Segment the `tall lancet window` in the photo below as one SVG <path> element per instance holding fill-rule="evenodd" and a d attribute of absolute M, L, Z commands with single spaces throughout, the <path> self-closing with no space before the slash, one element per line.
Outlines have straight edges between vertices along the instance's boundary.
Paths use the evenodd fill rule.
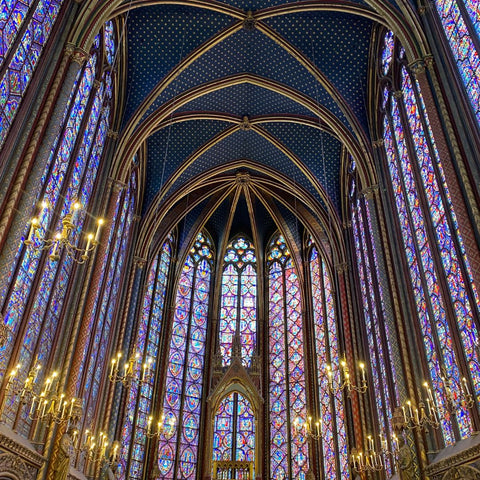
<path fill-rule="evenodd" d="M 301 310 L 300 287 L 295 267 L 283 236 L 278 236 L 270 244 L 267 256 L 269 308 L 268 326 L 269 350 L 269 379 L 270 439 L 270 478 L 274 480 L 287 479 L 297 479 L 304 480 L 309 469 L 307 440 L 301 428 L 296 429 L 297 425 L 303 425 L 306 420 L 306 399 L 304 357 L 303 320 Z"/>
<path fill-rule="evenodd" d="M 159 366 L 159 346 L 162 327 L 164 323 L 165 300 L 172 253 L 172 238 L 169 236 L 151 265 L 147 279 L 140 318 L 134 342 L 134 353 L 140 360 L 136 365 L 136 371 L 129 390 L 122 434 L 122 447 L 117 478 L 139 479 L 143 478 L 143 471 L 147 438 L 148 417 L 155 415 L 152 406 L 154 391 L 154 381 L 155 375 L 149 375 L 145 382 L 138 381 L 142 378 L 142 364 L 149 362 L 154 373 Z"/>
<path fill-rule="evenodd" d="M 211 240 L 204 234 L 199 234 L 185 262 L 180 278 L 175 303 L 175 308 L 167 366 L 165 396 L 163 407 L 165 429 L 159 440 L 159 466 L 161 478 L 165 480 L 182 479 L 195 479 L 197 472 L 198 448 L 200 424 L 201 403 L 203 388 L 207 319 L 213 256 Z"/>
<path fill-rule="evenodd" d="M 2 0 L 0 16 L 0 149 L 3 144 L 36 68 L 38 64 L 44 47 L 48 41 L 62 4 L 62 0 Z"/>
<path fill-rule="evenodd" d="M 76 198 L 83 207 L 76 215 L 76 227 L 71 241 L 76 245 L 81 241 L 85 245 L 83 229 L 88 220 L 87 211 L 93 191 L 111 119 L 110 106 L 113 95 L 113 73 L 108 59 L 113 58 L 115 51 L 115 36 L 112 36 L 113 25 L 109 22 L 95 38 L 89 61 L 79 73 L 73 89 L 65 112 L 61 131 L 52 146 L 49 161 L 39 186 L 39 198 L 46 202 L 47 208 L 37 207 L 39 235 L 48 236 L 62 228 L 59 218 L 63 218 L 71 209 Z M 4 321 L 10 332 L 9 340 L 0 350 L 0 379 L 4 377 L 6 370 L 19 363 L 22 365 L 21 380 L 25 379 L 29 370 L 38 362 L 43 365 L 38 380 L 49 370 L 56 350 L 52 348 L 60 332 L 60 319 L 67 307 L 64 302 L 74 264 L 73 258 L 62 249 L 59 260 L 52 259 L 47 251 L 40 250 L 41 242 L 36 235 L 33 248 L 25 246 L 23 240 L 18 247 L 16 261 L 11 270 L 7 290 L 1 292 L 4 299 L 2 310 L 6 312 Z M 31 424 L 26 409 L 22 408 L 21 414 L 16 421 L 18 430 L 27 435 Z M 3 413 L 7 422 L 13 422 L 16 416 L 17 404 L 8 402 Z M 95 79 L 99 82 L 98 88 L 94 88 Z"/>
<path fill-rule="evenodd" d="M 340 382 L 340 373 L 337 367 L 340 363 L 340 356 L 338 332 L 332 283 L 325 262 L 319 255 L 317 248 L 312 245 L 310 251 L 309 263 L 312 293 L 315 334 L 316 362 L 319 393 L 320 423 L 321 442 L 324 476 L 329 480 L 350 478 L 347 450 L 344 403 L 342 390 L 330 394 L 329 379 L 325 365 L 330 365 L 336 382 Z"/>
<path fill-rule="evenodd" d="M 480 13 L 480 9 L 478 4 L 478 0 L 435 0 L 435 3 L 439 17 L 455 61 L 478 122 L 480 125 Z"/>
<path fill-rule="evenodd" d="M 220 320 L 220 350 L 222 357 L 222 365 L 227 366 L 231 363 L 233 341 L 236 334 L 240 338 L 242 363 L 245 367 L 250 367 L 256 340 L 256 308 L 257 286 L 256 259 L 253 245 L 244 237 L 238 237 L 228 245 L 224 260 L 224 267 L 222 277 L 222 290 Z"/>
<path fill-rule="evenodd" d="M 354 162 L 351 161 L 349 172 L 349 196 L 352 230 L 354 238 L 356 265 L 358 275 L 364 322 L 368 344 L 369 358 L 369 364 L 371 368 L 377 419 L 376 423 L 383 440 L 390 442 L 393 434 L 392 419 L 394 407 L 401 404 L 395 380 L 396 376 L 393 355 L 391 350 L 395 332 L 390 331 L 386 318 L 383 289 L 379 271 L 377 251 L 373 235 L 371 208 L 363 195 L 358 192 L 355 175 L 356 171 Z M 393 467 L 389 458 L 385 458 L 386 470 L 391 475 Z"/>
<path fill-rule="evenodd" d="M 480 368 L 478 354 L 475 344 L 478 340 L 478 295 L 472 277 L 443 170 L 418 84 L 407 71 L 403 48 L 385 46 L 393 49 L 392 60 L 384 69 L 385 81 L 382 109 L 384 115 L 383 130 L 386 159 L 392 183 L 392 195 L 398 216 L 397 228 L 403 240 L 404 261 L 411 279 L 411 293 L 420 331 L 419 336 L 423 342 L 426 364 L 437 403 L 442 413 L 442 429 L 445 443 L 450 444 L 459 438 L 469 437 L 473 431 L 471 416 L 465 402 L 466 391 L 463 376 L 478 400 L 480 393 Z"/>

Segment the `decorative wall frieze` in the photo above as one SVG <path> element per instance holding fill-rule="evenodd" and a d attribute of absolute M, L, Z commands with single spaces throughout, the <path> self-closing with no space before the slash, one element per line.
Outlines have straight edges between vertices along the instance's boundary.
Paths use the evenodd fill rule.
<path fill-rule="evenodd" d="M 428 476 L 430 480 L 452 480 L 459 479 L 480 480 L 480 471 L 479 467 L 480 459 L 480 437 L 478 435 L 457 443 L 451 447 L 446 447 L 451 451 L 451 455 L 445 455 L 446 450 L 438 455 L 446 457 L 439 460 L 434 460 L 432 464 L 427 467 L 425 472 Z"/>
<path fill-rule="evenodd" d="M 0 431 L 0 451 L 8 452 L 14 456 L 22 458 L 28 463 L 32 465 L 37 469 L 40 468 L 44 461 L 44 457 L 35 451 L 32 446 L 30 449 L 25 443 L 26 441 L 13 432 L 9 434 Z M 4 430 L 5 426 L 2 426 L 2 430 Z M 18 440 L 14 438 L 18 436 Z"/>
<path fill-rule="evenodd" d="M 8 453 L 0 453 L 0 476 L 8 475 L 20 480 L 34 480 L 37 473 L 38 469 L 31 465 L 29 465 L 20 457 L 16 455 Z"/>

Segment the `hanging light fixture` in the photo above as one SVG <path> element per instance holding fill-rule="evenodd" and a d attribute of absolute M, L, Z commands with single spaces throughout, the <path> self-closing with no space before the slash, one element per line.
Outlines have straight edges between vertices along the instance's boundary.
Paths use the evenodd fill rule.
<path fill-rule="evenodd" d="M 78 227 L 78 215 L 83 206 L 75 199 L 71 204 L 68 212 L 61 221 L 62 229 L 56 232 L 53 237 L 49 238 L 40 232 L 40 218 L 48 209 L 48 204 L 45 200 L 41 204 L 41 210 L 38 216 L 34 217 L 30 220 L 30 228 L 28 236 L 24 243 L 27 247 L 42 250 L 50 250 L 49 258 L 54 261 L 59 261 L 62 250 L 78 264 L 83 264 L 89 259 L 89 253 L 93 251 L 100 241 L 101 229 L 104 221 L 101 217 L 97 221 L 97 228 L 95 234 L 91 233 L 87 234 L 87 242 L 84 248 L 78 247 L 74 239 L 74 233 Z"/>

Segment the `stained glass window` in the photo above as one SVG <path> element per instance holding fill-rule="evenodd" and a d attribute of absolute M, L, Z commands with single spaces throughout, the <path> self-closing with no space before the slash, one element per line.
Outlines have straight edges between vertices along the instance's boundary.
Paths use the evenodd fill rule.
<path fill-rule="evenodd" d="M 206 342 L 207 319 L 213 256 L 211 240 L 205 235 L 199 234 L 185 262 L 177 290 L 166 377 L 165 397 L 163 403 L 164 431 L 160 437 L 158 459 L 161 478 L 165 480 L 196 478 L 202 392 Z"/>
<path fill-rule="evenodd" d="M 270 478 L 275 480 L 290 478 L 304 480 L 309 467 L 307 440 L 301 427 L 307 419 L 306 406 L 303 325 L 299 280 L 290 253 L 283 237 L 279 236 L 270 243 L 267 259 L 268 264 L 269 294 L 269 356 L 270 360 L 269 371 L 270 449 Z"/>
<path fill-rule="evenodd" d="M 136 363 L 135 380 L 133 380 L 129 390 L 124 424 L 122 431 L 122 447 L 118 472 L 120 478 L 138 479 L 142 478 L 147 436 L 148 418 L 156 413 L 152 408 L 154 375 L 150 374 L 144 382 L 138 381 L 143 377 L 142 364 L 151 363 L 151 368 L 154 373 L 160 365 L 158 364 L 160 335 L 164 316 L 166 291 L 172 254 L 172 240 L 171 235 L 163 245 L 161 251 L 152 263 L 148 275 L 141 314 L 134 343 L 135 349 L 132 353 L 140 360 Z M 126 464 L 130 456 L 130 463 Z M 158 414 L 155 423 L 155 425 L 158 420 Z"/>
<path fill-rule="evenodd" d="M 76 228 L 71 239 L 74 245 L 85 242 L 82 230 L 87 219 L 86 211 L 92 194 L 110 122 L 110 102 L 112 98 L 112 80 L 110 72 L 103 72 L 99 67 L 102 63 L 103 34 L 98 34 L 95 40 L 90 59 L 78 76 L 65 112 L 62 131 L 52 145 L 50 158 L 39 186 L 39 197 L 48 203 L 48 208 L 39 210 L 39 235 L 48 235 L 62 227 L 56 216 L 62 217 L 69 211 L 74 200 L 78 199 L 83 208 L 76 214 Z M 62 253 L 58 261 L 51 259 L 47 252 L 43 252 L 37 248 L 26 247 L 22 241 L 18 247 L 17 262 L 12 268 L 4 308 L 6 312 L 5 321 L 11 333 L 10 340 L 0 351 L 0 379 L 4 376 L 7 368 L 18 363 L 22 365 L 21 378 L 25 377 L 35 358 L 44 366 L 48 364 L 58 330 L 59 320 L 63 311 L 68 282 L 74 263 L 71 257 Z M 26 417 L 27 411 L 23 410 L 19 431 L 27 435 L 30 423 Z M 4 411 L 4 417 L 10 422 L 15 417 L 16 405 L 12 403 Z M 19 344 L 18 354 L 11 355 L 16 340 Z M 93 88 L 95 78 L 100 81 L 99 88 Z M 42 245 L 36 236 L 35 247 Z"/>
<path fill-rule="evenodd" d="M 340 372 L 337 368 L 340 364 L 339 341 L 332 285 L 329 274 L 324 261 L 319 255 L 317 249 L 313 246 L 310 253 L 310 273 L 313 305 L 315 336 L 316 360 L 319 393 L 320 421 L 318 426 L 321 437 L 321 445 L 325 478 L 332 479 L 339 479 L 350 478 L 347 450 L 347 444 L 343 395 L 341 391 L 330 393 L 329 382 L 326 366 L 329 365 L 336 383 L 340 381 Z"/>
<path fill-rule="evenodd" d="M 214 421 L 213 456 L 213 461 L 230 461 L 228 460 L 254 462 L 255 440 L 255 417 L 250 402 L 240 394 L 235 392 L 230 394 L 222 400 L 217 410 Z"/>
<path fill-rule="evenodd" d="M 0 66 L 9 65 L 3 71 L 3 75 L 0 79 L 0 149 L 3 144 L 12 123 L 19 108 L 22 99 L 35 70 L 44 47 L 48 40 L 62 4 L 62 0 L 42 0 L 38 1 L 30 0 L 11 0 L 6 2 L 2 2 L 0 14 Z"/>
<path fill-rule="evenodd" d="M 480 39 L 480 11 L 477 0 L 435 0 L 435 3 L 439 17 L 449 45 L 458 68 L 477 120 L 480 124 L 480 53 L 478 47 Z"/>
<path fill-rule="evenodd" d="M 395 382 L 389 382 L 389 378 L 396 379 L 395 365 L 393 361 L 392 345 L 395 333 L 390 331 L 386 317 L 383 292 L 380 277 L 376 247 L 372 234 L 372 222 L 369 204 L 362 195 L 358 195 L 353 168 L 351 181 L 354 192 L 351 196 L 351 213 L 352 229 L 354 237 L 355 253 L 357 261 L 356 265 L 359 280 L 364 323 L 369 353 L 369 364 L 371 369 L 373 386 L 375 391 L 375 401 L 378 429 L 382 439 L 389 441 L 394 433 L 392 423 L 392 419 L 394 407 L 400 404 L 399 397 Z M 387 472 L 391 475 L 393 466 L 386 456 L 385 463 Z"/>
<path fill-rule="evenodd" d="M 234 336 L 238 335 L 240 340 L 242 361 L 245 366 L 250 367 L 251 359 L 255 347 L 256 333 L 256 297 L 257 289 L 256 260 L 254 248 L 248 240 L 243 237 L 239 237 L 228 245 L 224 260 L 224 268 L 222 278 L 222 294 L 220 316 L 220 347 L 223 367 L 230 364 Z"/>
<path fill-rule="evenodd" d="M 461 377 L 462 363 L 465 354 L 473 390 L 479 395 L 478 354 L 474 347 L 478 334 L 474 319 L 478 302 L 478 296 L 457 224 L 445 178 L 418 83 L 414 81 L 403 65 L 398 73 L 403 95 L 396 98 L 385 88 L 385 104 L 384 131 L 385 149 L 404 246 L 418 318 L 425 349 L 425 355 L 437 403 L 444 412 L 442 427 L 445 443 L 450 444 L 456 440 L 452 423 L 456 421 L 461 439 L 470 436 L 472 432 L 472 423 L 468 409 L 465 404 Z M 446 407 L 451 393 L 455 399 L 456 416 L 451 416 Z M 459 332 L 463 351 L 456 350 L 453 338 L 455 330 Z"/>

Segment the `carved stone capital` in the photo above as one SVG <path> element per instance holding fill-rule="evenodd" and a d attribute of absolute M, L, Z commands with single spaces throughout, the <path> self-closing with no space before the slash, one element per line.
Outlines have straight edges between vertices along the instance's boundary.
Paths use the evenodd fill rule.
<path fill-rule="evenodd" d="M 135 267 L 142 269 L 144 268 L 147 262 L 147 260 L 141 257 L 135 256 L 134 259 L 134 263 Z"/>
<path fill-rule="evenodd" d="M 375 191 L 378 191 L 379 189 L 379 185 L 377 184 L 378 185 L 374 185 L 367 187 L 360 192 L 367 200 L 373 199 Z"/>
<path fill-rule="evenodd" d="M 424 59 L 416 59 L 408 65 L 409 68 L 413 75 L 417 76 L 422 74 L 425 73 L 425 63 Z"/>
<path fill-rule="evenodd" d="M 118 180 L 111 177 L 109 177 L 107 181 L 109 187 L 112 189 L 113 193 L 117 194 L 121 191 L 126 188 L 126 184 Z"/>
<path fill-rule="evenodd" d="M 138 222 L 140 221 L 142 217 L 140 215 L 136 214 L 133 216 L 133 220 L 134 222 Z"/>
<path fill-rule="evenodd" d="M 395 99 L 401 99 L 403 96 L 403 92 L 400 90 L 398 90 L 394 92 L 393 91 L 393 95 Z"/>
<path fill-rule="evenodd" d="M 107 133 L 107 137 L 112 138 L 112 139 L 117 140 L 119 135 L 119 133 L 110 129 L 109 129 Z"/>
<path fill-rule="evenodd" d="M 425 65 L 428 69 L 431 69 L 433 67 L 434 63 L 434 59 L 433 55 L 428 55 L 424 57 L 424 61 Z"/>
<path fill-rule="evenodd" d="M 94 80 L 92 87 L 97 90 L 101 87 L 102 84 L 101 81 L 97 80 Z M 105 107 L 102 107 L 102 113 L 104 113 L 105 109 Z"/>
<path fill-rule="evenodd" d="M 84 65 L 89 58 L 90 57 L 89 53 L 82 49 L 71 44 L 67 44 L 65 51 L 66 55 L 67 53 L 71 59 L 71 61 L 77 64 L 81 67 Z"/>
<path fill-rule="evenodd" d="M 345 262 L 337 264 L 335 266 L 336 271 L 340 274 L 342 274 L 348 271 L 349 267 L 347 263 Z"/>
<path fill-rule="evenodd" d="M 375 148 L 380 148 L 384 146 L 384 140 L 383 138 L 381 139 L 375 140 L 372 142 L 372 146 Z"/>

